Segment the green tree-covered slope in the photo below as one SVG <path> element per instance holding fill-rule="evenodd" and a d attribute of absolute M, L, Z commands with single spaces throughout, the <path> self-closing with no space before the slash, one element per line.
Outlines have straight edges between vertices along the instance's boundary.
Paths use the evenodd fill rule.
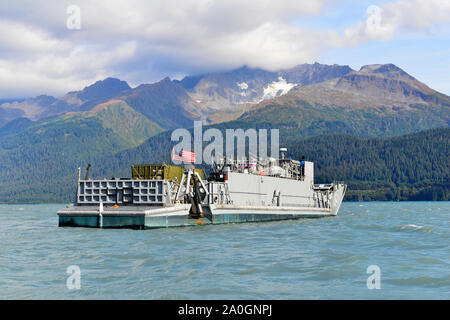
<path fill-rule="evenodd" d="M 93 110 L 86 112 L 69 113 L 61 117 L 35 123 L 26 127 L 21 131 L 0 136 L 0 202 L 33 202 L 66 201 L 73 192 L 73 184 L 76 177 L 78 167 L 97 158 L 113 156 L 119 151 L 137 146 L 151 136 L 161 131 L 160 127 L 121 101 L 111 101 L 111 102 L 96 106 Z"/>
<path fill-rule="evenodd" d="M 363 138 L 347 135 L 324 135 L 305 139 L 300 136 L 290 136 L 281 134 L 280 138 L 282 146 L 288 147 L 289 154 L 295 159 L 299 159 L 303 156 L 315 163 L 315 177 L 316 183 L 325 183 L 336 180 L 344 181 L 350 186 L 345 200 L 449 200 L 450 194 L 449 180 L 450 176 L 449 156 L 450 128 L 439 128 L 402 136 L 386 138 Z M 99 177 L 126 177 L 130 176 L 130 164 L 137 164 L 170 162 L 170 150 L 175 143 L 171 142 L 169 133 L 165 132 L 151 138 L 141 145 L 135 148 L 117 153 L 114 157 L 105 157 L 94 162 L 93 173 Z"/>

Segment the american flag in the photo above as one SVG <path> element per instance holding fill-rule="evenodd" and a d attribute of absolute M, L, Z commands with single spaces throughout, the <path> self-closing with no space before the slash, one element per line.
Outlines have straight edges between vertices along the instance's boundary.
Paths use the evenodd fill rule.
<path fill-rule="evenodd" d="M 195 152 L 187 151 L 186 151 L 182 149 L 178 152 L 175 151 L 175 149 L 172 149 L 172 161 L 178 161 L 190 163 L 195 163 Z"/>

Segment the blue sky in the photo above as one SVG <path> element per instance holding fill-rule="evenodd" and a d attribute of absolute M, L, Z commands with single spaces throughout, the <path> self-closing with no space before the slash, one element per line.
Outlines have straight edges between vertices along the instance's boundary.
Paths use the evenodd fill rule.
<path fill-rule="evenodd" d="M 393 63 L 431 87 L 445 94 L 450 94 L 450 0 L 393 0 L 389 1 L 305 0 L 246 0 L 183 0 L 136 0 L 132 1 L 112 0 L 106 2 L 82 0 L 73 1 L 59 0 L 9 2 L 0 0 L 0 98 L 28 97 L 44 93 L 59 96 L 110 76 L 126 80 L 133 86 L 157 81 L 165 77 L 180 78 L 185 75 L 227 70 L 245 65 L 272 70 L 291 67 L 298 64 L 315 62 L 348 65 L 355 69 L 367 64 Z M 79 28 L 67 28 L 68 18 L 79 18 Z M 71 4 L 79 8 L 79 16 L 67 11 Z"/>

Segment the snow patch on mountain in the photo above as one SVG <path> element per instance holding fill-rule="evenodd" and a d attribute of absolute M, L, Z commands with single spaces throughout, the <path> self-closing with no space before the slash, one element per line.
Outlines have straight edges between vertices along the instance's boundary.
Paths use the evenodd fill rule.
<path fill-rule="evenodd" d="M 236 83 L 238 87 L 242 90 L 247 90 L 248 88 L 248 84 L 244 82 L 240 83 L 238 82 Z"/>
<path fill-rule="evenodd" d="M 267 99 L 273 98 L 287 93 L 294 87 L 298 84 L 292 83 L 288 83 L 285 79 L 280 76 L 277 81 L 275 81 L 271 83 L 265 88 L 264 87 L 264 92 L 262 100 Z"/>

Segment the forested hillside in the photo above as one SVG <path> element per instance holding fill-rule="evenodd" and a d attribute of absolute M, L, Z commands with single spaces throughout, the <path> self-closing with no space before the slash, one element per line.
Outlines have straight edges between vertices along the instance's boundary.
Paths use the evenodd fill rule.
<path fill-rule="evenodd" d="M 398 137 L 365 139 L 347 135 L 324 135 L 306 139 L 296 136 L 280 135 L 281 145 L 287 146 L 290 156 L 298 160 L 303 155 L 309 160 L 315 163 L 315 179 L 318 184 L 338 180 L 344 181 L 350 186 L 345 200 L 361 201 L 366 200 L 449 200 L 450 196 L 449 180 L 450 176 L 449 155 L 450 128 L 440 128 Z M 97 178 L 112 177 L 130 177 L 130 164 L 142 164 L 170 162 L 170 149 L 176 143 L 170 142 L 170 132 L 164 132 L 153 137 L 137 147 L 115 153 L 118 147 L 117 142 L 110 129 L 100 131 L 91 129 L 101 125 L 96 118 L 84 120 L 83 130 L 79 131 L 64 124 L 64 127 L 51 126 L 46 133 L 45 144 L 41 141 L 43 136 L 35 135 L 26 138 L 25 134 L 29 129 L 25 130 L 20 137 L 24 141 L 2 139 L 1 146 L 3 151 L 0 160 L 0 202 L 72 202 L 76 188 L 77 168 L 82 166 L 83 172 L 88 162 L 92 163 L 92 176 Z M 61 143 L 55 137 L 65 134 L 66 140 Z M 33 144 L 42 144 L 42 149 L 27 148 Z M 7 151 L 19 143 L 21 148 Z M 101 147 L 97 141 L 102 141 Z"/>
<path fill-rule="evenodd" d="M 344 180 L 349 186 L 349 190 L 345 199 L 354 201 L 365 200 L 450 200 L 450 180 L 449 153 L 450 129 L 435 129 L 415 134 L 392 138 L 360 139 L 345 135 L 318 136 L 313 138 L 288 144 L 290 151 L 297 156 L 305 155 L 307 159 L 315 161 L 316 182 L 320 183 L 335 180 Z"/>
<path fill-rule="evenodd" d="M 280 135 L 281 146 L 287 146 L 289 155 L 298 160 L 303 156 L 315 163 L 315 177 L 316 183 L 325 183 L 335 180 L 345 181 L 350 187 L 345 200 L 359 201 L 370 200 L 450 200 L 450 188 L 449 183 L 450 175 L 449 156 L 450 128 L 439 128 L 408 135 L 388 138 L 377 138 L 365 139 L 347 135 L 325 135 L 304 139 L 297 135 L 288 135 L 289 131 L 282 131 Z M 129 163 L 156 163 L 170 160 L 170 137 L 166 132 L 150 139 L 139 147 L 121 152 L 114 157 L 108 157 L 98 161 L 94 170 L 100 176 L 116 175 L 125 176 L 129 175 Z"/>
<path fill-rule="evenodd" d="M 64 116 L 34 123 L 26 119 L 17 119 L 14 124 L 1 129 L 3 134 L 0 138 L 0 202 L 34 202 L 65 201 L 72 192 L 78 166 L 103 156 L 113 156 L 118 152 L 139 145 L 149 137 L 161 131 L 157 125 L 141 115 L 128 106 L 124 102 L 118 101 L 99 105 L 91 111 L 78 113 L 69 113 Z"/>

